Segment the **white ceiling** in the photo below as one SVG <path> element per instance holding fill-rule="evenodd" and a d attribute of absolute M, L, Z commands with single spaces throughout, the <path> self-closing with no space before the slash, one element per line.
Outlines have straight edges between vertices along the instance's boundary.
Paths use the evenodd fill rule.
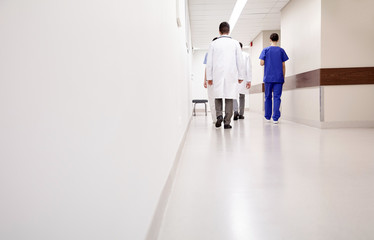
<path fill-rule="evenodd" d="M 192 45 L 195 50 L 200 49 L 207 49 L 212 39 L 219 35 L 218 30 L 219 24 L 224 21 L 228 22 L 236 2 L 236 0 L 189 0 L 189 6 L 191 26 Z M 251 41 L 262 31 L 267 30 L 280 30 L 280 11 L 290 0 L 248 0 L 236 25 L 231 34 L 233 38 L 243 43 L 244 46 L 248 46 Z"/>

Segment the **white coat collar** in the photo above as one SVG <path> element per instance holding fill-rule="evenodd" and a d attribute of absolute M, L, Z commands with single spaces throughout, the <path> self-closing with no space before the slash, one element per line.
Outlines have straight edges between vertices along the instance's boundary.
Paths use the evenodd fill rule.
<path fill-rule="evenodd" d="M 225 35 L 221 35 L 221 36 L 217 38 L 231 38 L 231 36 Z"/>

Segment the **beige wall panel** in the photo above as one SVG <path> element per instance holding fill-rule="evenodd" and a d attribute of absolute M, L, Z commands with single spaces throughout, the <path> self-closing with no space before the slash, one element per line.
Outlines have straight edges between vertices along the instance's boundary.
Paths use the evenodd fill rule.
<path fill-rule="evenodd" d="M 281 16 L 281 33 L 282 45 L 291 60 L 286 62 L 286 76 L 294 75 L 308 71 L 317 69 L 321 67 L 321 4 L 320 0 L 292 0 L 283 8 Z"/>

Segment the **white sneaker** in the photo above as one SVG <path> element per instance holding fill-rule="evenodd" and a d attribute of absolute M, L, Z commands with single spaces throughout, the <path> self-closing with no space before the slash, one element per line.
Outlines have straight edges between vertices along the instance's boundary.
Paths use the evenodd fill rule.
<path fill-rule="evenodd" d="M 270 118 L 269 120 L 265 118 L 264 118 L 266 123 L 270 123 L 271 122 Z"/>
<path fill-rule="evenodd" d="M 278 124 L 280 122 L 278 121 L 273 121 L 274 124 Z"/>

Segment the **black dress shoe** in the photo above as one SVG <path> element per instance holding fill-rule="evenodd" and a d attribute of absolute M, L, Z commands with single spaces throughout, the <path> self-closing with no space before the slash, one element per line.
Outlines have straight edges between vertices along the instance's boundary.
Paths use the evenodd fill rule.
<path fill-rule="evenodd" d="M 243 115 L 239 115 L 239 119 L 244 119 L 244 116 Z"/>
<path fill-rule="evenodd" d="M 227 124 L 228 125 L 224 125 L 224 129 L 231 129 L 233 127 L 231 125 Z"/>
<path fill-rule="evenodd" d="M 218 116 L 217 119 L 217 121 L 215 125 L 217 129 L 218 128 L 221 127 L 221 124 L 223 120 L 223 116 Z"/>
<path fill-rule="evenodd" d="M 239 114 L 236 110 L 234 113 L 234 118 L 232 119 L 236 121 L 237 119 L 238 121 Z"/>

